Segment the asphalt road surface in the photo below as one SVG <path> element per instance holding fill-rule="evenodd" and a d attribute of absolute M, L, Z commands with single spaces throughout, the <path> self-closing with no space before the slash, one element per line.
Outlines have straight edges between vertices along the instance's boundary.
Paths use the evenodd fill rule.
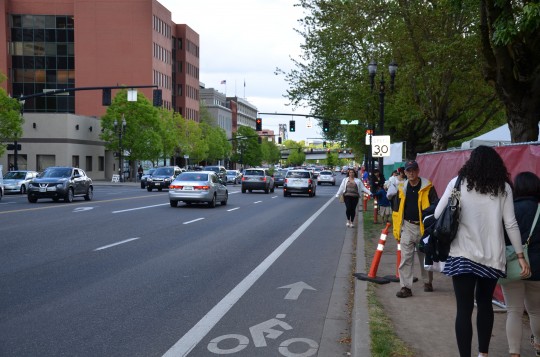
<path fill-rule="evenodd" d="M 92 202 L 77 198 L 72 204 L 43 199 L 32 205 L 21 195 L 7 195 L 0 202 L 0 356 L 210 356 L 226 354 L 236 356 L 314 356 L 320 353 L 322 343 L 330 343 L 340 354 L 349 349 L 336 339 L 324 342 L 324 328 L 335 287 L 335 278 L 346 235 L 344 208 L 334 197 L 337 186 L 319 186 L 316 197 L 296 196 L 284 198 L 280 188 L 273 193 L 240 193 L 239 185 L 229 185 L 229 203 L 213 209 L 200 205 L 169 207 L 167 192 L 149 192 L 133 186 L 96 185 Z M 338 304 L 346 321 L 347 291 L 340 291 L 343 298 Z M 339 336 L 347 331 L 333 331 Z"/>

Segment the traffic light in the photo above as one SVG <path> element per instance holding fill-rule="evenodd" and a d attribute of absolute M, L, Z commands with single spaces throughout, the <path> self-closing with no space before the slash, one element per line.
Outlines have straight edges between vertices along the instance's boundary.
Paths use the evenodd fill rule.
<path fill-rule="evenodd" d="M 256 121 L 256 131 L 262 131 L 262 120 L 261 118 L 257 118 Z"/>
<path fill-rule="evenodd" d="M 294 120 L 290 120 L 289 125 L 289 131 L 291 132 L 295 132 L 295 122 Z"/>
<path fill-rule="evenodd" d="M 326 148 L 327 144 L 326 146 L 326 141 L 323 141 L 323 148 Z"/>
<path fill-rule="evenodd" d="M 328 132 L 329 130 L 329 121 L 323 121 L 323 132 Z"/>
<path fill-rule="evenodd" d="M 157 107 L 161 107 L 162 105 L 162 90 L 160 89 L 154 89 L 153 92 L 153 106 Z"/>
<path fill-rule="evenodd" d="M 111 104 L 111 89 L 109 88 L 107 88 L 102 90 L 102 106 L 110 106 Z"/>
<path fill-rule="evenodd" d="M 282 144 L 282 137 L 278 137 L 278 144 Z"/>

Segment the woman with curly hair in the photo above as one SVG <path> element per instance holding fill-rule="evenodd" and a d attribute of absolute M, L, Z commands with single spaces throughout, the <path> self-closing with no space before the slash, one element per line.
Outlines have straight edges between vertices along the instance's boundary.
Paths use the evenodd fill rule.
<path fill-rule="evenodd" d="M 523 277 L 530 275 L 530 267 L 524 259 L 520 233 L 514 212 L 513 196 L 508 171 L 498 153 L 492 147 L 480 146 L 471 152 L 470 158 L 458 172 L 461 179 L 461 210 L 458 230 L 455 238 L 451 243 L 449 255 L 443 273 L 452 277 L 457 309 L 455 324 L 455 331 L 460 357 L 470 357 L 473 331 L 471 322 L 475 299 L 477 304 L 477 331 L 479 350 L 479 356 L 488 356 L 489 345 L 493 326 L 492 296 L 499 277 L 505 277 L 505 263 L 506 265 L 504 228 L 518 255 Z M 457 178 L 456 176 L 449 183 L 435 211 L 436 219 L 440 216 L 447 203 Z"/>

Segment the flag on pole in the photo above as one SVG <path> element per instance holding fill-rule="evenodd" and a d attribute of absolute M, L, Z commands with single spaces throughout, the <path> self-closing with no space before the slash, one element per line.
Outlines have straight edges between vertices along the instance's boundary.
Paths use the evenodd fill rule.
<path fill-rule="evenodd" d="M 246 83 L 244 78 L 244 87 L 246 87 Z"/>
<path fill-rule="evenodd" d="M 226 84 L 226 80 L 222 80 L 221 83 L 222 84 Z"/>

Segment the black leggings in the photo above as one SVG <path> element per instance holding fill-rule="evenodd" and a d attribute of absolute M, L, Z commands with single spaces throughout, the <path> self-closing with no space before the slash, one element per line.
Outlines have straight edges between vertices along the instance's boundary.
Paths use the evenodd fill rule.
<path fill-rule="evenodd" d="M 476 320 L 479 350 L 480 353 L 488 353 L 494 318 L 492 303 L 493 293 L 497 283 L 497 279 L 483 278 L 477 276 L 473 274 L 461 274 L 452 277 L 457 306 L 457 313 L 455 323 L 455 331 L 459 352 L 461 357 L 471 357 L 471 345 L 473 332 L 471 319 L 474 307 L 474 301 L 476 296 L 477 310 L 477 316 Z"/>
<path fill-rule="evenodd" d="M 344 196 L 344 201 L 346 208 L 346 216 L 349 221 L 353 222 L 355 218 L 356 212 L 356 207 L 358 203 L 359 199 L 359 197 L 348 196 Z"/>

